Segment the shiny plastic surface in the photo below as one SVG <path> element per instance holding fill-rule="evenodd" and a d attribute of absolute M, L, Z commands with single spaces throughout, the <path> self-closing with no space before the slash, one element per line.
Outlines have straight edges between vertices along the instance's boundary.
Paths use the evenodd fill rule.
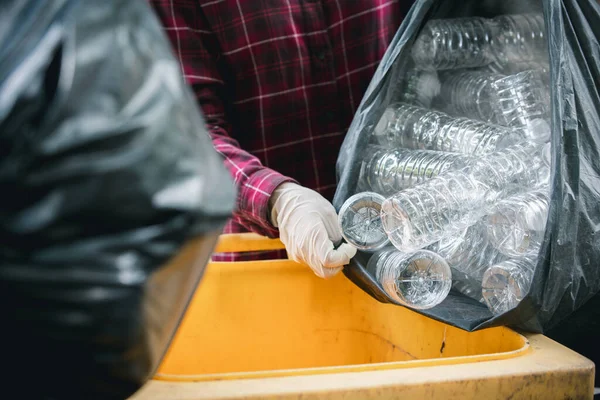
<path fill-rule="evenodd" d="M 341 208 L 338 217 L 338 221 L 343 237 L 346 242 L 359 249 L 366 251 L 374 251 L 379 249 L 389 243 L 388 237 L 382 227 L 380 217 L 381 205 L 385 198 L 382 195 L 372 192 L 360 192 L 348 199 Z"/>
<path fill-rule="evenodd" d="M 515 309 L 495 317 L 481 304 L 452 293 L 437 307 L 420 312 L 468 330 L 504 324 L 540 332 L 555 325 L 581 306 L 600 290 L 600 196 L 600 164 L 597 157 L 600 144 L 600 98 L 596 83 L 600 81 L 600 63 L 598 53 L 600 30 L 600 5 L 596 0 L 482 1 L 434 0 L 418 0 L 401 26 L 376 72 L 358 109 L 341 149 L 337 164 L 338 186 L 334 200 L 336 209 L 356 191 L 361 152 L 369 142 L 369 135 L 388 106 L 394 102 L 390 85 L 411 68 L 411 51 L 416 38 L 430 20 L 445 18 L 476 17 L 493 18 L 499 15 L 542 13 L 546 27 L 544 32 L 548 45 L 549 67 L 546 72 L 550 98 L 551 156 L 549 217 L 540 254 L 529 292 Z M 378 300 L 385 302 L 391 301 L 364 269 L 368 257 L 359 253 L 345 272 L 354 282 Z"/>
<path fill-rule="evenodd" d="M 157 367 L 200 278 L 222 225 L 231 213 L 235 198 L 233 182 L 211 143 L 194 98 L 182 78 L 179 65 L 157 19 L 145 0 L 88 2 L 65 0 L 9 0 L 0 2 L 0 210 L 0 309 L 2 316 L 3 361 L 8 365 L 2 378 L 4 397 L 59 399 L 123 399 L 141 386 Z M 196 243 L 192 250 L 181 249 L 189 241 Z"/>

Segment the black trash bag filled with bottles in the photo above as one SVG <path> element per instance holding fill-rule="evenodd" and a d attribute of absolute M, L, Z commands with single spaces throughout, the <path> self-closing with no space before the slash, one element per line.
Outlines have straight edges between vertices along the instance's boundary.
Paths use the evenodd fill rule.
<path fill-rule="evenodd" d="M 3 359 L 8 369 L 3 372 L 3 389 L 22 398 L 59 399 L 124 399 L 141 387 L 159 365 L 199 280 L 220 232 L 234 206 L 235 190 L 231 179 L 215 151 L 193 97 L 182 78 L 179 65 L 157 19 L 145 1 L 8 0 L 0 3 L 0 305 L 2 320 Z"/>
<path fill-rule="evenodd" d="M 406 306 L 432 318 L 470 331 L 498 325 L 507 325 L 534 332 L 544 332 L 569 316 L 600 290 L 600 161 L 600 95 L 596 84 L 600 81 L 600 4 L 594 0 L 460 1 L 419 0 L 415 3 L 387 51 L 370 84 L 345 139 L 337 163 L 339 185 L 334 199 L 346 240 L 361 249 L 344 272 L 354 282 L 378 301 Z"/>

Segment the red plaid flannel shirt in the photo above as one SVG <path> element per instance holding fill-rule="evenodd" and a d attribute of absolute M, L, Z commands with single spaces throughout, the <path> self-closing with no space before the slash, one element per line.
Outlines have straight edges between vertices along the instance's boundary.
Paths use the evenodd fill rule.
<path fill-rule="evenodd" d="M 274 189 L 284 181 L 293 181 L 315 190 L 331 201 L 336 187 L 335 167 L 337 155 L 347 129 L 378 64 L 412 2 L 407 0 L 150 0 L 164 26 L 182 66 L 182 72 L 193 90 L 202 109 L 216 149 L 224 156 L 226 165 L 235 179 L 238 189 L 237 209 L 234 218 L 226 225 L 225 232 L 242 232 L 250 230 L 273 238 L 279 235 L 268 219 L 268 200 Z M 218 259 L 234 259 L 232 254 Z"/>

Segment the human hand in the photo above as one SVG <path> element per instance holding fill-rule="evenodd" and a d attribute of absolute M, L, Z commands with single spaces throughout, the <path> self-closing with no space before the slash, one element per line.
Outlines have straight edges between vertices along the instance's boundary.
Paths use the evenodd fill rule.
<path fill-rule="evenodd" d="M 324 278 L 332 277 L 340 271 L 356 253 L 356 249 L 349 244 L 343 243 L 336 249 L 333 244 L 341 243 L 342 239 L 341 231 L 337 221 L 337 215 L 333 206 L 317 192 L 293 183 L 286 182 L 278 186 L 273 193 L 269 202 L 271 222 L 274 226 L 279 228 L 280 240 L 285 244 L 289 258 L 298 262 L 307 264 L 317 276 Z"/>

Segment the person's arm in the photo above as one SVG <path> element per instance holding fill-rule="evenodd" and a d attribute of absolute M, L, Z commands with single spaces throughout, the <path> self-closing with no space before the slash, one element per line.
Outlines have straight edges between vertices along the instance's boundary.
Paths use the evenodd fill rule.
<path fill-rule="evenodd" d="M 329 202 L 316 192 L 298 185 L 294 180 L 262 165 L 258 158 L 243 150 L 230 134 L 231 125 L 226 122 L 224 102 L 220 94 L 225 92 L 226 81 L 217 64 L 220 52 L 217 40 L 206 22 L 198 2 L 181 0 L 150 0 L 164 26 L 181 63 L 184 76 L 192 88 L 205 117 L 215 147 L 225 158 L 225 164 L 234 178 L 238 191 L 236 215 L 240 217 L 245 227 L 257 233 L 271 237 L 280 236 L 291 259 L 308 264 L 319 277 L 335 276 L 357 251 L 347 243 L 334 248 L 342 239 L 335 210 Z"/>
<path fill-rule="evenodd" d="M 240 148 L 238 143 L 230 136 L 231 126 L 226 121 L 223 101 L 219 94 L 223 92 L 226 84 L 225 79 L 220 72 L 216 61 L 219 56 L 218 42 L 205 21 L 198 1 L 150 0 L 170 39 L 177 57 L 179 58 L 185 78 L 193 90 L 204 115 L 215 149 L 224 156 L 226 166 L 234 178 L 238 190 L 236 216 L 240 217 L 242 223 L 247 229 L 269 237 L 278 237 L 278 231 L 268 220 L 268 201 L 275 188 L 284 182 L 293 182 L 294 180 L 262 165 L 258 158 Z"/>

